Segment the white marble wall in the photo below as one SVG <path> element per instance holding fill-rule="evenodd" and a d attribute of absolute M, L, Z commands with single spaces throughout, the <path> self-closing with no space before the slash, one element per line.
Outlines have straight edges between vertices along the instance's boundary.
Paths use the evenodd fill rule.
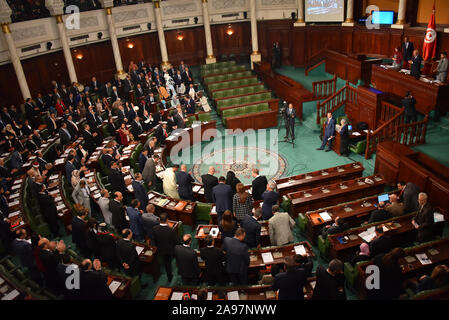
<path fill-rule="evenodd" d="M 46 47 L 48 40 L 53 43 L 51 51 L 62 50 L 55 17 L 16 23 L 11 24 L 12 35 L 16 45 L 19 57 L 23 59 L 49 52 Z M 118 38 L 148 32 L 147 24 L 152 23 L 151 32 L 156 32 L 156 25 L 152 3 L 138 4 L 112 8 L 114 22 Z M 186 28 L 203 24 L 203 17 L 201 0 L 179 0 L 175 1 L 161 1 L 161 11 L 164 28 L 168 30 Z M 96 42 L 109 40 L 109 35 L 105 9 L 82 12 L 80 20 L 80 30 L 66 30 L 68 38 L 83 35 L 89 35 L 89 38 L 75 41 L 69 41 L 70 46 L 74 47 Z M 244 20 L 243 12 L 248 12 L 247 21 L 249 21 L 249 0 L 209 0 L 208 2 L 211 24 L 235 22 Z M 296 11 L 296 0 L 257 0 L 257 20 L 278 19 L 289 19 L 292 11 Z M 9 63 L 9 57 L 8 48 L 4 37 L 0 35 L 0 64 Z M 37 44 L 41 44 L 40 49 L 22 53 L 20 49 Z M 172 23 L 172 20 L 189 18 L 189 23 Z M 239 13 L 238 17 L 223 18 L 222 14 Z M 127 31 L 123 31 L 124 27 L 138 25 L 140 27 Z M 98 31 L 103 33 L 101 40 L 97 38 Z M 194 17 L 198 17 L 198 24 L 194 23 Z M 63 15 L 64 23 L 67 19 L 67 15 Z"/>

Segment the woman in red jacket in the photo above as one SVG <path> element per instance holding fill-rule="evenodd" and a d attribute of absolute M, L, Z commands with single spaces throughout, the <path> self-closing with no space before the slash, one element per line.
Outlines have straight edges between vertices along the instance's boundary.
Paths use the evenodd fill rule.
<path fill-rule="evenodd" d="M 56 104 L 55 109 L 56 107 L 58 117 L 62 117 L 64 114 L 66 107 L 64 103 L 61 99 L 58 98 L 56 102 Z"/>

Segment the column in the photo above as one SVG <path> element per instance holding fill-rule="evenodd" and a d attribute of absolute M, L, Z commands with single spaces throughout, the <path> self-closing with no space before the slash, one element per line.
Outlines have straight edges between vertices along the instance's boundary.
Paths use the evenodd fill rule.
<path fill-rule="evenodd" d="M 118 42 L 114 24 L 112 16 L 112 7 L 106 7 L 106 13 L 110 38 L 112 46 L 115 63 L 116 64 L 117 76 L 121 79 L 125 79 L 127 74 L 126 73 L 123 68 Z"/>
<path fill-rule="evenodd" d="M 347 6 L 346 19 L 344 23 L 341 25 L 345 26 L 349 26 L 353 27 L 355 25 L 353 17 L 354 17 L 354 0 L 347 0 Z"/>
<path fill-rule="evenodd" d="M 63 20 L 62 15 L 57 15 L 56 17 L 57 25 L 61 42 L 66 63 L 70 80 L 71 83 L 76 82 L 74 83 L 78 83 L 77 77 L 70 49 L 69 44 L 66 33 L 65 26 L 63 22 Z"/>
<path fill-rule="evenodd" d="M 154 7 L 154 11 L 156 22 L 158 33 L 159 42 L 161 51 L 162 62 L 161 66 L 167 66 L 167 68 L 170 64 L 168 60 L 168 56 L 164 32 L 163 28 L 161 11 L 160 6 L 160 0 L 155 0 L 157 1 L 153 1 Z"/>
<path fill-rule="evenodd" d="M 259 51 L 258 50 L 258 42 L 257 25 L 256 4 L 256 0 L 250 0 L 250 12 L 251 28 L 252 44 L 251 63 L 251 67 L 253 70 L 253 63 L 256 62 L 260 62 L 261 60 L 261 55 Z"/>
<path fill-rule="evenodd" d="M 203 15 L 204 25 L 205 35 L 207 54 L 206 60 L 206 64 L 216 63 L 216 58 L 213 54 L 213 47 L 211 34 L 210 23 L 208 8 L 208 1 L 206 0 L 202 0 Z"/>
<path fill-rule="evenodd" d="M 304 0 L 297 0 L 298 4 L 298 15 L 297 20 L 294 24 L 294 27 L 301 27 L 306 26 L 306 24 L 304 18 Z"/>
<path fill-rule="evenodd" d="M 10 27 L 10 23 L 2 23 L 2 30 L 6 40 L 8 47 L 11 61 L 13 65 L 17 78 L 22 95 L 23 99 L 31 98 L 31 95 L 29 89 L 23 69 L 17 51 L 11 32 Z"/>
<path fill-rule="evenodd" d="M 406 24 L 406 7 L 407 1 L 405 0 L 399 0 L 398 17 L 398 19 L 395 25 L 392 25 L 392 28 L 400 29 L 404 29 L 404 28 Z"/>

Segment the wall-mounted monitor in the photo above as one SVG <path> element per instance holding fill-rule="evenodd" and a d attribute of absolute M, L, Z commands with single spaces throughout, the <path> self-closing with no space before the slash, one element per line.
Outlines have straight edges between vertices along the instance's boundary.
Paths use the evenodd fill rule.
<path fill-rule="evenodd" d="M 394 22 L 394 18 L 395 12 L 393 11 L 372 11 L 372 24 L 389 25 L 393 24 Z"/>
<path fill-rule="evenodd" d="M 305 18 L 306 22 L 344 22 L 344 0 L 305 0 Z"/>

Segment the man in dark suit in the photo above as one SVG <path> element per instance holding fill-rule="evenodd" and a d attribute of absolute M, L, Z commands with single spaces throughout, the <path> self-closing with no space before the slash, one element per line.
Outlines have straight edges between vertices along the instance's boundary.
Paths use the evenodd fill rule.
<path fill-rule="evenodd" d="M 201 176 L 201 180 L 203 184 L 204 190 L 204 194 L 205 198 L 208 203 L 212 203 L 213 202 L 212 195 L 212 190 L 218 183 L 218 178 L 214 176 L 215 170 L 214 166 L 210 166 L 207 174 L 205 174 Z"/>
<path fill-rule="evenodd" d="M 148 237 L 153 241 L 154 239 L 153 227 L 154 227 L 160 224 L 160 220 L 159 217 L 154 214 L 155 210 L 155 206 L 152 204 L 148 204 L 145 211 L 142 215 L 142 225 L 145 232 Z"/>
<path fill-rule="evenodd" d="M 316 150 L 324 150 L 324 149 L 327 143 L 329 148 L 325 151 L 329 153 L 332 149 L 332 142 L 335 137 L 336 120 L 333 118 L 332 113 L 329 112 L 327 115 L 327 120 L 325 124 L 325 131 L 321 147 Z"/>
<path fill-rule="evenodd" d="M 399 198 L 399 202 L 402 202 L 404 205 L 404 214 L 410 213 L 413 212 L 418 211 L 418 197 L 420 190 L 419 186 L 416 185 L 412 183 L 406 183 L 402 181 L 397 184 L 397 186 L 400 191 Z"/>
<path fill-rule="evenodd" d="M 100 260 L 96 259 L 93 262 L 89 259 L 83 260 L 81 265 L 80 282 L 80 295 L 82 299 L 87 300 L 112 300 L 113 298 L 112 293 L 107 284 L 108 278 L 105 273 L 101 269 L 101 264 Z"/>
<path fill-rule="evenodd" d="M 386 253 L 388 253 L 392 248 L 392 244 L 391 239 L 384 234 L 383 227 L 381 224 L 380 226 L 376 226 L 375 230 L 376 236 L 369 244 L 370 252 L 371 256 L 374 257 L 379 254 Z"/>
<path fill-rule="evenodd" d="M 411 59 L 412 59 L 414 50 L 414 45 L 411 41 L 410 43 L 408 37 L 404 37 L 404 40 L 402 44 L 402 52 L 403 56 L 404 68 L 408 69 L 408 64 Z"/>
<path fill-rule="evenodd" d="M 348 229 L 349 229 L 349 227 L 347 223 L 345 223 L 344 219 L 340 217 L 337 217 L 334 224 L 325 226 L 322 231 L 321 234 L 323 238 L 327 238 L 328 235 L 331 235 L 343 232 Z"/>
<path fill-rule="evenodd" d="M 259 173 L 259 169 L 253 167 L 252 171 L 252 175 L 254 179 L 252 183 L 252 196 L 255 201 L 258 200 L 262 200 L 262 194 L 266 191 L 268 182 L 266 177 L 264 176 L 260 176 Z"/>
<path fill-rule="evenodd" d="M 135 245 L 131 241 L 133 235 L 131 229 L 126 228 L 122 231 L 123 239 L 118 240 L 116 244 L 117 252 L 117 256 L 118 260 L 122 266 L 130 276 L 135 276 L 140 274 L 140 264 L 139 257 L 137 253 Z"/>
<path fill-rule="evenodd" d="M 131 123 L 131 130 L 130 130 L 134 137 L 134 140 L 137 141 L 139 140 L 139 135 L 143 133 L 144 132 L 143 129 L 142 125 L 140 123 L 140 119 L 139 117 L 135 117 L 133 121 Z"/>
<path fill-rule="evenodd" d="M 20 171 L 23 166 L 24 162 L 21 153 L 13 147 L 11 153 L 10 164 L 11 168 Z"/>
<path fill-rule="evenodd" d="M 27 241 L 27 233 L 25 229 L 19 229 L 15 232 L 16 238 L 12 243 L 12 248 L 15 255 L 18 256 L 22 265 L 30 270 L 35 269 L 35 265 L 33 253 L 33 249 L 31 243 Z"/>
<path fill-rule="evenodd" d="M 91 127 L 87 124 L 85 124 L 84 127 L 83 138 L 85 143 L 85 147 L 87 151 L 91 154 L 94 152 L 97 147 L 97 143 L 96 138 L 98 135 L 98 133 L 97 132 L 91 133 L 90 128 Z"/>
<path fill-rule="evenodd" d="M 391 214 L 385 209 L 385 204 L 384 202 L 380 202 L 377 209 L 372 211 L 369 219 L 367 223 L 370 224 L 370 223 L 384 221 L 390 218 L 391 218 Z"/>
<path fill-rule="evenodd" d="M 287 109 L 285 110 L 286 130 L 286 135 L 284 138 L 288 140 L 289 134 L 293 142 L 295 139 L 295 134 L 294 130 L 295 124 L 296 115 L 296 111 L 293 107 L 293 104 L 289 104 Z"/>
<path fill-rule="evenodd" d="M 67 128 L 67 124 L 64 122 L 63 122 L 59 131 L 59 135 L 61 142 L 62 145 L 65 146 L 69 144 L 71 142 L 72 138 Z"/>
<path fill-rule="evenodd" d="M 82 256 L 88 256 L 88 250 L 86 241 L 87 225 L 86 219 L 88 218 L 89 210 L 80 210 L 77 215 L 74 215 L 72 219 L 72 242 L 76 244 L 77 249 L 84 255 Z"/>
<path fill-rule="evenodd" d="M 102 261 L 106 262 L 110 268 L 114 268 L 118 265 L 116 253 L 116 243 L 115 239 L 113 235 L 107 231 L 107 227 L 106 223 L 99 224 L 99 229 L 97 234 L 97 238 L 99 250 L 99 254 Z"/>
<path fill-rule="evenodd" d="M 144 181 L 142 179 L 142 174 L 138 173 L 133 174 L 135 178 L 132 182 L 132 187 L 134 191 L 134 193 L 135 199 L 139 200 L 140 204 L 140 209 L 144 211 L 148 203 L 148 195 L 146 190 L 143 184 Z"/>
<path fill-rule="evenodd" d="M 218 184 L 212 189 L 212 202 L 215 203 L 218 221 L 221 221 L 222 214 L 227 210 L 232 211 L 232 199 L 233 195 L 231 186 L 227 185 L 225 177 L 221 176 L 218 180 Z"/>
<path fill-rule="evenodd" d="M 226 270 L 230 277 L 231 282 L 235 285 L 245 285 L 247 282 L 248 272 L 248 268 L 250 261 L 248 249 L 247 245 L 244 241 L 246 235 L 244 228 L 238 228 L 235 233 L 235 236 L 232 238 L 227 236 L 223 241 L 223 249 L 226 254 Z"/>
<path fill-rule="evenodd" d="M 147 183 L 150 188 L 155 188 L 157 183 L 159 179 L 156 174 L 156 166 L 159 162 L 160 158 L 159 159 L 159 155 L 154 155 L 153 157 L 149 157 L 146 162 L 142 174 L 143 180 Z"/>
<path fill-rule="evenodd" d="M 110 172 L 108 176 L 108 180 L 111 185 L 112 190 L 121 192 L 123 197 L 125 194 L 126 196 L 127 190 L 125 182 L 125 175 L 120 169 L 117 162 L 112 162 L 111 165 Z"/>
<path fill-rule="evenodd" d="M 166 139 L 169 135 L 167 129 L 167 124 L 166 122 L 162 122 L 157 128 L 155 132 L 155 136 L 160 144 L 165 144 L 165 141 Z"/>
<path fill-rule="evenodd" d="M 286 256 L 285 259 L 285 272 L 278 273 L 275 277 L 272 287 L 275 291 L 279 290 L 278 300 L 304 300 L 304 286 L 307 282 L 307 275 L 305 270 L 301 268 L 297 269 L 294 256 Z"/>
<path fill-rule="evenodd" d="M 349 155 L 349 151 L 348 147 L 349 143 L 349 135 L 348 124 L 346 120 L 347 119 L 342 119 L 341 122 L 341 127 L 339 132 L 341 141 L 340 146 L 340 152 L 341 156 L 346 157 L 350 156 Z"/>
<path fill-rule="evenodd" d="M 410 75 L 416 78 L 417 79 L 419 79 L 421 74 L 421 65 L 423 60 L 422 56 L 419 55 L 419 51 L 418 50 L 414 50 L 412 59 L 409 62 L 410 65 L 411 63 Z"/>
<path fill-rule="evenodd" d="M 419 242 L 425 242 L 433 239 L 434 235 L 433 231 L 434 225 L 434 211 L 428 201 L 428 197 L 426 193 L 420 193 L 418 197 L 419 207 L 418 213 L 413 220 L 412 223 L 417 231 L 417 238 Z"/>
<path fill-rule="evenodd" d="M 67 128 L 72 138 L 72 140 L 75 140 L 79 133 L 79 129 L 77 124 L 73 121 L 73 119 L 72 115 L 69 115 L 66 120 Z"/>
<path fill-rule="evenodd" d="M 417 116 L 415 107 L 416 103 L 416 99 L 412 96 L 410 92 L 407 92 L 405 97 L 401 100 L 401 104 L 404 109 L 404 111 L 405 123 L 416 122 L 417 120 Z"/>
<path fill-rule="evenodd" d="M 182 164 L 180 170 L 175 173 L 178 186 L 178 192 L 181 198 L 181 199 L 186 200 L 194 201 L 193 193 L 193 189 L 192 183 L 195 181 L 187 171 L 187 166 L 184 164 Z"/>
<path fill-rule="evenodd" d="M 195 251 L 191 248 L 191 244 L 192 236 L 189 234 L 185 234 L 183 237 L 183 244 L 175 246 L 174 253 L 176 260 L 178 268 L 178 272 L 181 276 L 183 285 L 197 285 L 199 281 L 201 270 L 199 266 L 197 256 Z"/>
<path fill-rule="evenodd" d="M 144 90 L 141 85 L 142 84 L 138 83 L 135 91 L 136 98 L 138 99 L 145 96 L 145 94 Z"/>
<path fill-rule="evenodd" d="M 212 235 L 206 235 L 205 241 L 206 247 L 200 249 L 200 256 L 205 262 L 205 280 L 209 286 L 220 285 L 224 285 L 224 271 L 223 264 L 226 259 L 223 251 L 219 248 L 214 247 L 214 239 Z"/>
<path fill-rule="evenodd" d="M 48 118 L 47 119 L 47 129 L 50 135 L 54 135 L 57 131 L 58 127 L 56 120 L 56 116 L 54 113 L 50 113 L 50 117 Z M 2 118 L 3 120 L 3 117 Z"/>
<path fill-rule="evenodd" d="M 54 237 L 59 237 L 59 228 L 58 221 L 56 204 L 53 196 L 49 194 L 46 190 L 45 184 L 41 184 L 38 196 L 38 200 L 42 214 L 43 214 L 44 218 L 49 225 L 51 231 Z"/>
<path fill-rule="evenodd" d="M 51 242 L 45 238 L 41 238 L 38 243 L 40 249 L 39 254 L 40 260 L 45 269 L 45 272 L 43 272 L 44 279 L 47 286 L 53 293 L 59 294 L 61 291 L 61 283 L 60 285 L 56 269 L 60 261 L 62 255 L 65 251 L 66 247 L 63 241 L 57 242 Z"/>
<path fill-rule="evenodd" d="M 186 124 L 185 124 L 187 119 L 186 118 L 182 110 L 181 106 L 178 106 L 177 108 L 177 112 L 174 116 L 174 120 L 178 129 L 182 129 L 186 128 Z"/>
<path fill-rule="evenodd" d="M 245 241 L 250 249 L 253 248 L 260 247 L 261 224 L 258 222 L 262 215 L 262 210 L 259 208 L 254 211 L 253 216 L 245 215 L 241 221 L 240 226 L 245 230 L 246 234 Z"/>
<path fill-rule="evenodd" d="M 267 185 L 266 187 L 266 191 L 263 193 L 261 197 L 263 201 L 262 210 L 262 220 L 268 220 L 273 216 L 272 211 L 272 206 L 277 205 L 280 197 L 280 195 L 278 192 L 274 191 L 276 186 L 275 182 L 274 181 L 270 181 Z M 253 192 L 254 194 L 254 190 L 253 188 Z"/>
<path fill-rule="evenodd" d="M 148 149 L 144 149 L 139 156 L 138 160 L 139 164 L 139 172 L 142 173 L 144 169 L 146 162 L 148 159 Z"/>
<path fill-rule="evenodd" d="M 346 298 L 344 288 L 344 283 L 343 264 L 339 259 L 334 259 L 329 263 L 329 267 L 326 269 L 321 265 L 317 267 L 316 273 L 317 279 L 312 298 L 314 300 L 345 300 Z"/>
<path fill-rule="evenodd" d="M 165 267 L 167 275 L 168 280 L 170 283 L 173 277 L 172 270 L 172 261 L 174 253 L 174 249 L 178 242 L 177 236 L 174 230 L 169 227 L 167 223 L 167 214 L 164 212 L 160 214 L 160 225 L 154 226 L 153 228 L 154 240 L 154 244 L 158 249 L 158 254 L 164 262 Z"/>
<path fill-rule="evenodd" d="M 125 209 L 122 204 L 121 201 L 123 200 L 123 196 L 121 192 L 115 192 L 114 195 L 114 199 L 109 202 L 109 210 L 111 211 L 112 215 L 112 223 L 116 230 L 120 233 L 121 233 L 123 229 L 130 227 L 126 218 Z"/>

